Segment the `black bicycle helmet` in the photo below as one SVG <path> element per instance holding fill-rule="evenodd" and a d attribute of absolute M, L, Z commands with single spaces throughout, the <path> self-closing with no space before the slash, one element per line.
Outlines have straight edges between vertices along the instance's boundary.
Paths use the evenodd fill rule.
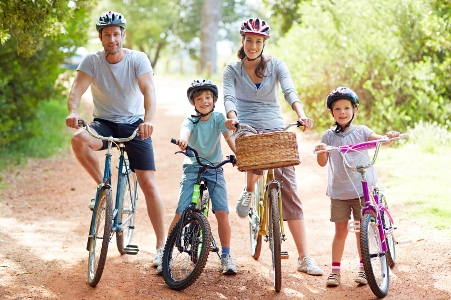
<path fill-rule="evenodd" d="M 217 99 L 218 97 L 218 90 L 217 86 L 207 79 L 195 79 L 191 84 L 187 91 L 187 96 L 190 102 L 193 103 L 193 93 L 198 90 L 210 90 Z"/>
<path fill-rule="evenodd" d="M 350 100 L 352 104 L 354 107 L 358 107 L 359 103 L 359 100 L 357 94 L 350 89 L 346 87 L 339 87 L 335 89 L 327 96 L 326 101 L 326 105 L 328 109 L 332 109 L 332 104 L 336 101 L 341 99 L 345 99 Z"/>
<path fill-rule="evenodd" d="M 240 35 L 250 34 L 254 34 L 262 36 L 265 38 L 269 38 L 270 36 L 270 27 L 267 23 L 267 22 L 261 19 L 257 18 L 250 18 L 242 23 L 240 30 Z"/>
<path fill-rule="evenodd" d="M 102 29 L 107 26 L 113 26 L 111 25 L 119 26 L 125 30 L 126 28 L 126 19 L 119 13 L 113 11 L 109 11 L 102 14 L 98 19 L 96 23 L 96 29 L 98 32 Z"/>

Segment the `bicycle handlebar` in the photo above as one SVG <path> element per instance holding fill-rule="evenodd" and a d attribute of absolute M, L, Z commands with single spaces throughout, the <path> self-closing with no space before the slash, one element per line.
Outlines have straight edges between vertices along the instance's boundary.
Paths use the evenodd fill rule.
<path fill-rule="evenodd" d="M 231 155 L 227 157 L 229 158 L 216 165 L 210 164 L 205 164 L 200 161 L 200 157 L 195 149 L 188 145 L 187 144 L 185 151 L 178 151 L 175 153 L 182 153 L 187 156 L 192 157 L 192 156 L 188 154 L 188 150 L 194 153 L 194 157 L 195 157 L 198 164 L 203 167 L 207 167 L 210 169 L 216 169 L 220 167 L 229 162 L 233 164 L 236 164 L 236 160 L 235 155 Z M 176 144 L 177 139 L 172 138 L 170 143 Z"/>
<path fill-rule="evenodd" d="M 325 150 L 313 151 L 314 154 L 329 153 L 334 151 L 338 151 L 348 169 L 356 170 L 357 167 L 353 167 L 349 165 L 348 161 L 346 160 L 345 155 L 347 153 L 359 152 L 365 150 L 372 149 L 376 148 L 372 161 L 368 164 L 361 167 L 366 168 L 371 167 L 374 163 L 377 157 L 378 151 L 381 144 L 392 141 L 403 139 L 408 137 L 407 133 L 398 135 L 400 136 L 392 138 L 385 137 L 381 139 L 355 144 L 351 144 L 339 146 L 327 146 Z"/>
<path fill-rule="evenodd" d="M 78 120 L 78 125 L 80 128 L 84 128 L 89 134 L 95 138 L 102 140 L 105 140 L 113 142 L 120 143 L 126 142 L 131 140 L 136 136 L 139 129 L 140 128 L 136 128 L 132 134 L 128 137 L 124 138 L 120 138 L 106 137 L 99 135 L 98 133 L 92 132 L 90 127 L 88 123 L 82 120 Z"/>

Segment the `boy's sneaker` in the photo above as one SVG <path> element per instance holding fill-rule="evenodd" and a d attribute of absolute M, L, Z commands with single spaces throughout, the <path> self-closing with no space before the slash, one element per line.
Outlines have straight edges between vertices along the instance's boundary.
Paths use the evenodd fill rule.
<path fill-rule="evenodd" d="M 162 260 L 164 248 L 160 248 L 156 250 L 156 255 L 152 263 L 152 265 L 157 267 L 162 265 Z"/>
<path fill-rule="evenodd" d="M 231 256 L 229 255 L 225 256 L 227 257 L 221 258 L 222 273 L 225 275 L 233 275 L 237 274 L 237 269 L 235 265 Z"/>
<path fill-rule="evenodd" d="M 94 209 L 95 203 L 95 199 L 96 198 L 92 199 L 89 201 L 88 207 L 92 212 Z"/>
<path fill-rule="evenodd" d="M 254 192 L 249 192 L 244 189 L 241 194 L 236 206 L 236 211 L 239 217 L 242 218 L 246 218 L 248 215 L 252 198 L 255 197 Z"/>
<path fill-rule="evenodd" d="M 335 287 L 339 285 L 340 284 L 341 274 L 339 273 L 331 272 L 328 277 L 326 283 L 327 286 L 333 286 Z"/>
<path fill-rule="evenodd" d="M 317 265 L 313 258 L 307 256 L 301 261 L 298 257 L 298 265 L 297 269 L 298 271 L 306 273 L 310 275 L 321 275 L 324 273 L 323 272 Z"/>
<path fill-rule="evenodd" d="M 367 280 L 366 275 L 363 269 L 360 269 L 357 276 L 354 281 L 359 284 L 364 285 L 366 285 L 368 283 Z"/>

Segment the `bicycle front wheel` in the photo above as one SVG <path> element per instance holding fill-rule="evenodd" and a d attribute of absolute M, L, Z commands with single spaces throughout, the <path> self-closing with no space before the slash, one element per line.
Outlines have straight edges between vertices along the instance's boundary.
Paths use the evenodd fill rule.
<path fill-rule="evenodd" d="M 278 203 L 278 192 L 276 188 L 272 188 L 269 193 L 270 200 L 271 204 L 271 219 L 269 223 L 269 235 L 270 247 L 272 254 L 272 264 L 274 279 L 274 287 L 276 292 L 280 292 L 282 282 L 281 259 L 281 245 L 280 220 L 279 210 Z"/>
<path fill-rule="evenodd" d="M 370 214 L 365 214 L 362 219 L 362 223 L 360 229 L 360 241 L 363 264 L 368 283 L 372 291 L 377 297 L 382 298 L 387 295 L 389 287 L 389 270 L 386 253 L 382 253 L 382 245 L 375 217 Z"/>
<path fill-rule="evenodd" d="M 122 254 L 126 254 L 125 247 L 131 244 L 133 236 L 135 217 L 136 207 L 138 195 L 138 184 L 136 174 L 129 169 L 127 170 L 128 174 L 121 174 L 120 198 L 118 210 L 118 224 L 122 225 L 121 229 L 116 234 L 116 239 L 118 251 Z"/>
<path fill-rule="evenodd" d="M 185 219 L 180 228 L 180 220 L 174 227 L 169 235 L 165 245 L 162 264 L 163 270 L 163 278 L 166 283 L 171 289 L 178 290 L 182 290 L 193 284 L 201 274 L 204 268 L 209 255 L 212 236 L 210 226 L 206 217 L 200 213 L 192 212 L 186 214 Z"/>
<path fill-rule="evenodd" d="M 392 268 L 395 266 L 396 262 L 396 256 L 395 241 L 393 231 L 392 232 L 386 235 L 387 252 L 386 253 L 389 266 Z M 382 212 L 381 215 L 383 226 L 385 230 L 389 229 L 393 229 L 393 223 L 391 222 L 389 217 L 387 213 Z"/>
<path fill-rule="evenodd" d="M 94 212 L 93 218 L 91 224 L 90 235 L 88 243 L 89 258 L 88 259 L 88 282 L 90 286 L 95 287 L 98 283 L 102 275 L 106 260 L 112 227 L 112 198 L 110 189 L 102 188 L 99 193 L 98 205 Z"/>
<path fill-rule="evenodd" d="M 261 193 L 260 186 L 262 184 L 262 180 L 260 178 L 255 184 L 254 193 L 255 191 L 255 197 L 252 199 L 250 208 L 249 219 L 249 227 L 250 237 L 251 253 L 252 257 L 256 260 L 260 257 L 262 242 L 262 235 L 259 235 L 260 223 L 259 209 L 260 193 Z"/>

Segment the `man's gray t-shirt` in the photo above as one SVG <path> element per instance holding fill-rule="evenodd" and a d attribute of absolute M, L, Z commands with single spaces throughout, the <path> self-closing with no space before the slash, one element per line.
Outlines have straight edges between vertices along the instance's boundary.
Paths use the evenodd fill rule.
<path fill-rule="evenodd" d="M 144 107 L 144 97 L 139 88 L 138 79 L 140 76 L 149 72 L 153 72 L 149 59 L 143 52 L 125 49 L 126 50 L 124 58 L 118 64 L 111 64 L 107 62 L 103 50 L 86 56 L 77 69 L 93 77 L 91 88 L 94 106 L 93 113 L 94 117 L 118 123 L 132 124 L 139 119 L 144 119 L 145 110 Z"/>
<path fill-rule="evenodd" d="M 361 183 L 361 176 L 358 172 L 349 170 L 343 165 L 343 161 L 339 153 L 335 151 L 330 153 L 328 160 L 328 185 L 326 193 L 331 199 L 342 200 L 348 200 L 357 198 L 363 196 L 363 191 Z M 341 133 L 337 133 L 330 129 L 325 132 L 322 137 L 321 142 L 330 146 L 339 146 L 367 142 L 369 137 L 373 131 L 364 125 L 353 125 L 347 132 Z M 350 165 L 354 167 L 358 165 L 367 164 L 369 161 L 367 149 L 362 151 L 344 154 Z M 365 170 L 368 181 L 368 186 L 371 188 L 377 181 L 377 174 L 374 168 L 372 167 Z M 356 188 L 358 192 L 357 196 Z"/>

